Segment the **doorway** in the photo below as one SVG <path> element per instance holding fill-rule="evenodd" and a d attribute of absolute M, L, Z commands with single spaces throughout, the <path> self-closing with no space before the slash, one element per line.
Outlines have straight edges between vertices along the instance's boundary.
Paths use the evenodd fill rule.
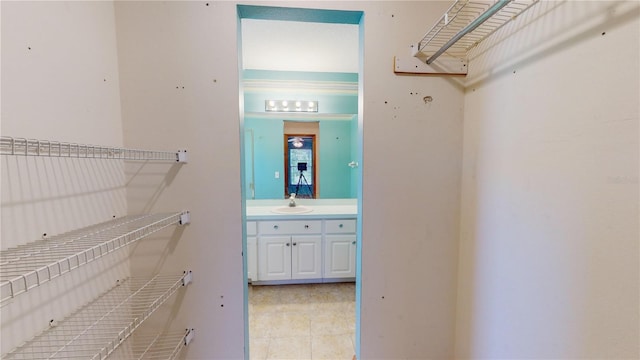
<path fill-rule="evenodd" d="M 314 199 L 318 198 L 319 180 L 319 170 L 320 166 L 317 146 L 320 134 L 320 130 L 319 121 L 284 121 L 283 129 L 284 133 L 284 167 L 285 171 L 284 194 L 285 198 L 289 198 L 293 193 L 297 199 Z"/>
<path fill-rule="evenodd" d="M 316 199 L 316 184 L 315 177 L 317 164 L 316 159 L 316 151 L 315 146 L 316 142 L 315 135 L 303 134 L 285 134 L 285 177 L 286 181 L 285 190 L 285 197 L 289 197 L 293 196 L 298 199 L 306 198 L 311 199 Z"/>
<path fill-rule="evenodd" d="M 347 190 L 353 199 L 337 199 L 341 201 L 353 201 L 357 209 L 361 209 L 362 199 L 362 173 L 357 164 L 362 164 L 362 52 L 363 13 L 358 11 L 321 10 L 238 5 L 240 80 L 240 135 L 250 128 L 251 139 L 241 137 L 241 155 L 244 159 L 241 166 L 243 205 L 243 253 L 251 257 L 250 250 L 260 248 L 259 221 L 247 221 L 247 199 L 260 200 L 264 190 L 275 184 L 279 189 L 279 195 L 263 199 L 281 205 L 283 187 L 285 195 L 310 188 L 310 193 L 303 200 L 332 202 L 331 197 L 323 198 L 323 190 L 318 187 L 324 176 L 338 179 L 347 174 L 346 180 L 333 181 L 350 189 L 356 183 L 356 191 Z M 302 337 L 297 341 L 283 340 L 274 324 L 285 322 L 284 330 L 288 336 L 297 324 L 313 322 L 318 330 L 322 328 L 323 320 L 318 317 L 310 319 L 317 311 L 307 309 L 308 313 L 300 315 L 300 306 L 323 301 L 319 306 L 327 309 L 327 298 L 341 303 L 343 327 L 336 327 L 335 315 L 325 322 L 326 329 L 339 328 L 349 335 L 340 340 L 353 345 L 347 359 L 359 353 L 359 317 L 361 246 L 354 247 L 356 243 L 361 243 L 361 213 L 356 209 L 355 218 L 347 223 L 330 222 L 336 231 L 331 237 L 338 239 L 334 264 L 344 264 L 349 269 L 348 251 L 355 252 L 353 281 L 345 281 L 344 276 L 332 280 L 314 277 L 300 281 L 254 285 L 253 278 L 262 271 L 248 263 L 245 255 L 245 358 L 279 357 L 285 347 L 301 356 L 313 355 L 304 351 L 307 342 L 309 351 L 326 348 L 321 341 L 336 334 L 322 335 L 315 339 Z M 270 241 L 278 242 L 278 252 L 269 253 L 268 261 L 284 259 L 289 252 L 293 253 L 300 240 L 309 241 L 308 249 L 320 249 L 324 255 L 329 250 L 325 249 L 324 235 L 313 234 L 306 237 L 292 236 L 289 242 L 286 237 L 271 236 Z M 282 101 L 294 99 L 313 100 L 317 105 L 312 113 L 289 113 L 285 116 L 262 109 L 274 99 Z M 252 335 L 261 332 L 260 319 L 255 310 L 276 304 L 277 313 L 296 318 L 280 318 L 261 324 L 268 327 L 269 337 L 261 337 L 259 341 L 250 341 Z M 320 122 L 320 132 L 332 136 L 285 132 L 283 117 L 299 122 Z M 330 38 L 332 43 L 345 38 L 334 31 L 342 25 L 350 28 L 352 42 L 346 50 L 334 53 L 323 46 L 322 38 Z M 264 40 L 256 42 L 247 41 L 245 24 L 259 25 L 261 21 L 270 25 L 260 32 Z M 344 65 L 349 57 L 346 53 L 355 53 L 354 67 L 346 71 L 323 67 L 330 63 Z M 271 61 L 273 67 L 256 67 L 254 60 L 248 53 L 258 51 L 260 60 Z M 305 37 L 296 39 L 309 24 L 319 25 Z M 273 30 L 295 24 L 296 28 L 273 36 Z M 333 259 L 310 251 L 306 258 Z M 278 155 L 266 155 L 276 143 L 280 144 Z M 245 152 L 250 148 L 256 156 L 247 162 Z M 336 25 L 327 34 L 317 29 L 325 26 Z M 294 55 L 293 50 L 306 47 L 306 54 Z M 323 154 L 340 160 L 330 161 L 323 160 Z M 323 173 L 330 165 L 341 169 Z M 341 148 L 351 149 L 350 153 L 337 154 Z M 351 228 L 353 235 L 339 235 Z M 305 67 L 297 68 L 295 61 L 303 63 Z M 283 301 L 293 307 L 283 309 Z M 287 144 L 283 153 L 282 138 Z M 273 57 L 265 55 L 272 51 L 276 53 Z M 349 146 L 344 142 L 353 136 Z M 316 68 L 309 68 L 309 63 L 315 63 Z M 245 146 L 247 141 L 253 142 L 250 147 Z M 324 230 L 324 220 L 318 220 Z M 251 163 L 252 169 L 243 168 Z M 343 194 L 335 191 L 326 194 Z M 257 306 L 256 301 L 266 301 Z"/>

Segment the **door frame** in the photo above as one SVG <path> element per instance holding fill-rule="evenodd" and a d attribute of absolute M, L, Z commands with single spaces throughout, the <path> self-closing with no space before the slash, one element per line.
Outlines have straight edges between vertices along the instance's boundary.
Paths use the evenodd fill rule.
<path fill-rule="evenodd" d="M 358 245 L 356 249 L 356 292 L 355 296 L 356 314 L 356 324 L 355 343 L 356 357 L 360 359 L 361 349 L 361 325 L 362 280 L 362 248 L 366 245 L 362 242 L 363 214 L 363 169 L 364 165 L 363 152 L 364 87 L 364 30 L 365 15 L 364 11 L 352 10 L 335 10 L 247 5 L 236 4 L 237 14 L 237 36 L 239 88 L 239 116 L 240 156 L 244 160 L 244 120 L 245 114 L 242 55 L 242 32 L 241 19 L 246 18 L 269 20 L 303 21 L 312 22 L 352 24 L 358 26 L 358 46 L 359 58 L 358 81 L 357 146 L 358 152 L 356 160 L 359 165 L 357 176 L 357 212 L 356 235 Z M 240 171 L 241 199 L 243 270 L 243 294 L 244 302 L 243 306 L 245 338 L 244 346 L 245 350 L 244 358 L 249 359 L 248 287 L 246 254 L 247 248 L 246 213 L 246 191 L 244 181 L 245 174 L 244 161 L 241 161 Z"/>
<path fill-rule="evenodd" d="M 284 194 L 287 199 L 290 195 L 288 190 L 289 188 L 289 148 L 288 144 L 289 140 L 289 137 L 303 137 L 312 138 L 313 173 L 312 190 L 314 199 L 318 197 L 317 188 L 319 177 L 318 175 L 319 171 L 319 167 L 317 149 L 317 136 L 314 134 L 286 133 L 288 134 L 284 134 L 284 174 L 285 178 L 284 185 Z"/>

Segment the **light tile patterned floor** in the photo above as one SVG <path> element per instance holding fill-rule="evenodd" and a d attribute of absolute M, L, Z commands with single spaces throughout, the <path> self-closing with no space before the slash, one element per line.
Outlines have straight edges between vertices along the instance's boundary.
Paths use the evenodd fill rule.
<path fill-rule="evenodd" d="M 249 286 L 249 318 L 250 358 L 257 360 L 312 359 L 351 360 L 355 352 L 355 283 L 336 283 L 331 284 L 282 285 L 276 286 Z"/>

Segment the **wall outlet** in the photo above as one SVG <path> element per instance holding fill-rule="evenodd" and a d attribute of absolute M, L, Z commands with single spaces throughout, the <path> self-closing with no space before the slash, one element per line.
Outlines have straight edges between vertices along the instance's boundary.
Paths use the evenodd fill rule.
<path fill-rule="evenodd" d="M 274 175 L 275 179 L 279 179 L 280 178 L 280 174 L 279 171 L 276 171 Z"/>

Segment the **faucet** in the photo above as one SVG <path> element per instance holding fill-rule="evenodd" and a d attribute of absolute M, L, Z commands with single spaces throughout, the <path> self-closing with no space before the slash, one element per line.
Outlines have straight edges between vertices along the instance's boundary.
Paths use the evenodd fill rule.
<path fill-rule="evenodd" d="M 291 193 L 289 199 L 289 205 L 287 206 L 291 207 L 295 207 L 296 206 L 295 197 L 296 194 L 295 193 Z"/>

